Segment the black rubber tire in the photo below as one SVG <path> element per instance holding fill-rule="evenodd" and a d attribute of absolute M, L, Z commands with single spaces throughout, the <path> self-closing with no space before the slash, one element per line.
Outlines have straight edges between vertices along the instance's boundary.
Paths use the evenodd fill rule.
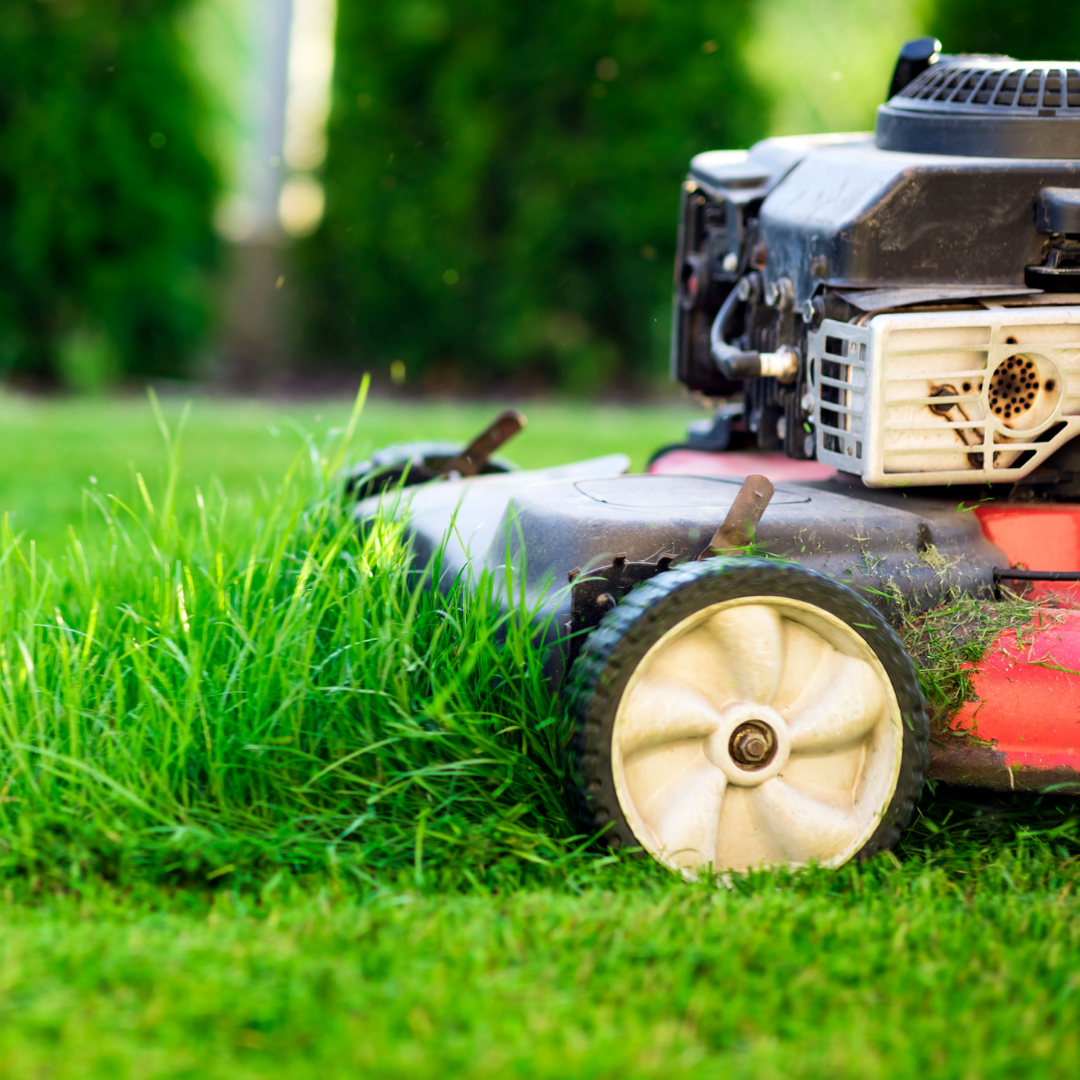
<path fill-rule="evenodd" d="M 639 848 L 617 798 L 613 777 L 611 745 L 615 716 L 628 680 L 649 649 L 665 632 L 706 606 L 747 596 L 777 596 L 811 603 L 846 622 L 874 651 L 891 680 L 900 707 L 904 731 L 900 774 L 892 801 L 871 838 L 855 856 L 859 861 L 893 847 L 910 821 L 928 769 L 929 721 L 914 663 L 897 636 L 880 614 L 853 590 L 821 574 L 792 563 L 741 557 L 722 557 L 680 566 L 661 574 L 635 589 L 604 617 L 573 664 L 568 679 L 569 708 L 577 726 L 572 744 L 570 802 L 581 829 L 590 834 L 602 833 L 602 840 L 614 848 Z"/>

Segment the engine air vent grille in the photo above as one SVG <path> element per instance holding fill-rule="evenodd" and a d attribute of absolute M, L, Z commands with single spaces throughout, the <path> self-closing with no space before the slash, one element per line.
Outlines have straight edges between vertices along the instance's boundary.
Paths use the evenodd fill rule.
<path fill-rule="evenodd" d="M 965 65 L 961 63 L 937 65 L 929 68 L 904 88 L 897 96 L 908 107 L 926 103 L 933 103 L 927 111 L 941 113 L 942 105 L 954 107 L 950 111 L 984 111 L 999 114 L 1005 109 L 1024 113 L 1046 109 L 1080 109 L 1080 65 L 1071 67 L 1040 64 L 1029 66 L 990 67 Z"/>
<path fill-rule="evenodd" d="M 883 150 L 964 156 L 1061 160 L 1080 158 L 1080 61 L 1021 62 L 1005 56 L 961 56 L 946 58 L 926 69 L 878 109 L 875 144 Z"/>
<path fill-rule="evenodd" d="M 866 405 L 866 354 L 870 339 L 870 332 L 845 324 L 835 324 L 844 328 L 839 333 L 823 335 L 817 349 L 810 352 L 815 392 L 819 458 L 848 472 L 860 472 L 863 453 L 864 418 Z"/>
<path fill-rule="evenodd" d="M 862 327 L 827 320 L 809 336 L 809 351 L 814 389 L 817 456 L 824 464 L 861 475 L 868 485 L 1014 482 L 1032 471 L 1058 447 L 1080 432 L 1080 306 L 878 315 Z"/>

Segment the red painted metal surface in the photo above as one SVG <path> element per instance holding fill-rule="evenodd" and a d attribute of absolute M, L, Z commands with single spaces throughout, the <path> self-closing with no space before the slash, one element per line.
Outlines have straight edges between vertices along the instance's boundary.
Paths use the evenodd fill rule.
<path fill-rule="evenodd" d="M 1050 769 L 1065 766 L 1080 770 L 1080 609 L 1046 609 L 1029 627 L 1003 632 L 984 656 L 972 681 L 977 700 L 965 703 L 952 720 L 952 728 L 973 733 L 979 740 L 991 743 L 1007 767 Z"/>
<path fill-rule="evenodd" d="M 1047 571 L 1080 571 L 1080 506 L 1073 504 L 1026 504 L 989 503 L 978 506 L 975 510 L 985 536 L 1005 552 L 1008 566 Z M 1080 589 L 1080 583 L 1033 583 L 1029 596 L 1039 598 L 1073 593 Z"/>
<path fill-rule="evenodd" d="M 1001 633 L 979 662 L 972 676 L 973 700 L 966 702 L 949 722 L 955 734 L 973 737 L 949 740 L 933 749 L 931 775 L 980 785 L 1041 790 L 1058 787 L 1075 791 L 1080 783 L 1080 596 L 1074 583 L 1031 583 L 1027 596 L 1046 605 L 1030 625 Z M 1007 566 L 1038 570 L 1080 571 L 1080 507 L 1070 505 L 990 504 L 975 508 L 985 535 L 1005 552 Z"/>
<path fill-rule="evenodd" d="M 799 461 L 777 452 L 770 453 L 750 451 L 711 452 L 681 448 L 667 451 L 654 461 L 646 471 L 651 474 L 673 475 L 712 476 L 743 478 L 754 473 L 766 475 L 772 482 L 795 481 L 808 481 L 828 479 L 835 475 L 835 470 L 815 461 Z"/>

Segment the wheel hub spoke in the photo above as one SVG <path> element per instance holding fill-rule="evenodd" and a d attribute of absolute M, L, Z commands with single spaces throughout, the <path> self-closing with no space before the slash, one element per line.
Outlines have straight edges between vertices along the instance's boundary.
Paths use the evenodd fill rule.
<path fill-rule="evenodd" d="M 620 739 L 623 752 L 630 754 L 645 748 L 694 738 L 703 739 L 713 733 L 722 721 L 720 715 L 706 699 L 689 686 L 664 680 L 639 684 L 633 691 L 624 716 Z"/>
<path fill-rule="evenodd" d="M 710 764 L 702 763 L 698 768 L 676 777 L 645 806 L 643 814 L 660 841 L 661 849 L 668 860 L 678 866 L 692 869 L 715 859 L 718 827 L 727 781 L 723 773 Z"/>
<path fill-rule="evenodd" d="M 698 627 L 677 637 L 652 659 L 650 666 L 650 679 L 664 680 L 693 689 L 715 707 L 719 708 L 732 699 L 741 696 L 740 685 L 734 674 L 729 659 L 706 628 Z"/>
<path fill-rule="evenodd" d="M 804 863 L 814 860 L 825 861 L 850 844 L 857 834 L 859 823 L 853 812 L 819 800 L 777 777 L 748 792 L 751 809 L 760 830 L 768 834 L 787 859 L 795 863 Z"/>
<path fill-rule="evenodd" d="M 715 647 L 725 658 L 741 690 L 743 699 L 764 704 L 771 702 L 777 686 L 783 661 L 783 628 L 780 614 L 768 605 L 758 604 L 737 607 L 720 613 L 708 620 L 705 627 L 715 642 Z"/>
<path fill-rule="evenodd" d="M 809 700 L 799 699 L 790 707 L 788 719 L 793 753 L 825 753 L 846 747 L 863 740 L 881 720 L 886 706 L 885 694 L 879 678 L 867 662 L 833 652 L 829 660 L 830 680 L 822 687 L 816 679 L 805 696 Z"/>

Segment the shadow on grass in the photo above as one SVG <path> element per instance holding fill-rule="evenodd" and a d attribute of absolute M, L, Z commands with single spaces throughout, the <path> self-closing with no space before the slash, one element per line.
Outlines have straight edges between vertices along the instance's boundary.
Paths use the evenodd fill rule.
<path fill-rule="evenodd" d="M 1080 806 L 1075 796 L 1050 793 L 1002 792 L 931 783 L 927 784 L 911 825 L 902 839 L 899 850 L 904 853 L 924 850 L 1001 848 L 1019 842 L 1040 842 L 1066 847 L 1072 852 L 1080 852 Z"/>

